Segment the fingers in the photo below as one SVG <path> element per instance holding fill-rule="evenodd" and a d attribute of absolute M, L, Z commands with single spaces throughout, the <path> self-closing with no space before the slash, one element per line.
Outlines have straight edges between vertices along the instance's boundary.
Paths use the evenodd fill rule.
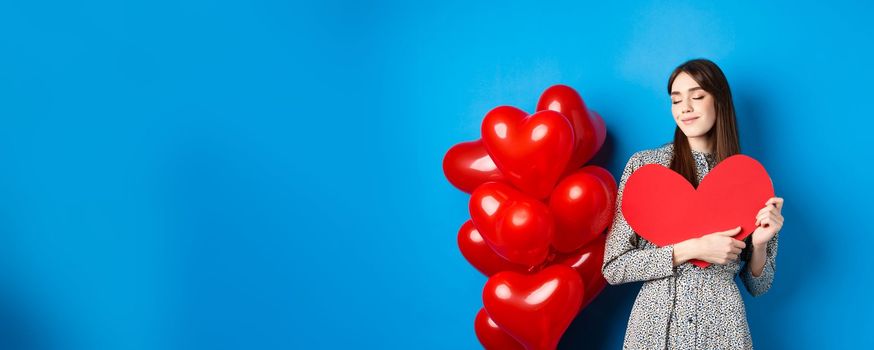
<path fill-rule="evenodd" d="M 739 233 L 741 229 L 741 227 L 739 226 L 737 227 L 729 230 L 716 232 L 714 233 L 716 234 L 730 237 L 735 235 Z"/>
<path fill-rule="evenodd" d="M 770 227 L 771 225 L 775 225 L 782 228 L 783 220 L 782 216 L 770 215 L 768 215 L 761 220 L 762 226 L 763 227 Z"/>
<path fill-rule="evenodd" d="M 776 214 L 772 212 L 767 212 L 762 214 L 757 217 L 757 226 L 767 227 L 771 224 L 775 223 L 782 227 L 783 220 L 783 216 L 779 214 Z"/>
<path fill-rule="evenodd" d="M 710 262 L 722 265 L 725 265 L 735 261 L 739 258 L 739 254 L 729 253 L 723 258 L 719 258 L 711 260 L 710 261 Z"/>
<path fill-rule="evenodd" d="M 764 215 L 770 211 L 773 207 L 769 205 L 766 205 L 766 206 L 759 210 L 759 211 L 756 215 L 756 226 L 759 226 L 760 221 L 763 216 Z"/>
<path fill-rule="evenodd" d="M 743 241 L 734 239 L 731 243 L 733 247 L 740 249 L 744 249 L 746 247 L 746 243 Z"/>
<path fill-rule="evenodd" d="M 760 221 L 763 217 L 769 213 L 782 217 L 781 212 L 780 214 L 780 209 L 771 205 L 767 205 L 759 211 L 756 216 L 756 226 L 759 226 L 760 222 Z"/>
<path fill-rule="evenodd" d="M 778 210 L 782 209 L 783 203 L 784 203 L 784 199 L 780 197 L 771 197 L 765 204 L 765 206 L 775 206 Z"/>

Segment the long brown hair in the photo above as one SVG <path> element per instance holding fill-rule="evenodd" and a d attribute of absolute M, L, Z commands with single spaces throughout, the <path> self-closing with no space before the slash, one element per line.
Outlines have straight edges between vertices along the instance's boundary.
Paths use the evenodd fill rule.
<path fill-rule="evenodd" d="M 706 133 L 714 146 L 713 154 L 717 163 L 733 155 L 740 153 L 739 137 L 736 124 L 736 117 L 731 92 L 726 78 L 721 69 L 712 61 L 705 59 L 693 59 L 683 63 L 674 69 L 668 81 L 667 90 L 670 95 L 672 85 L 675 79 L 679 74 L 684 72 L 688 74 L 706 91 L 714 97 L 715 117 L 715 125 Z M 673 144 L 673 153 L 670 168 L 683 176 L 697 188 L 698 184 L 696 167 L 688 140 L 678 125 L 675 130 Z"/>

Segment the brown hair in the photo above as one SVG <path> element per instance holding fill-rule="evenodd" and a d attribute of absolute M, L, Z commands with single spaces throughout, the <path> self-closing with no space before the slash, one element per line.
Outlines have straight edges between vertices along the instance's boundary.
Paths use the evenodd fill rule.
<path fill-rule="evenodd" d="M 674 69 L 668 81 L 667 90 L 670 95 L 672 85 L 675 79 L 679 74 L 684 72 L 688 74 L 706 91 L 714 96 L 715 118 L 715 123 L 707 134 L 714 146 L 714 155 L 717 163 L 733 155 L 740 153 L 739 138 L 736 124 L 736 119 L 731 92 L 726 78 L 721 69 L 712 61 L 705 59 L 693 59 L 683 63 Z M 697 172 L 688 139 L 678 125 L 675 130 L 673 144 L 673 153 L 670 168 L 683 176 L 694 186 L 698 187 Z"/>

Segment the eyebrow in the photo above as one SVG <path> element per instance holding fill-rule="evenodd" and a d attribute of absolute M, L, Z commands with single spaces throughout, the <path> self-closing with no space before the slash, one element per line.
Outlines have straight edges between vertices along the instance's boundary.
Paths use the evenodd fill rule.
<path fill-rule="evenodd" d="M 697 90 L 703 90 L 703 88 L 701 87 L 694 87 L 689 89 L 686 91 L 691 92 Z M 681 92 L 677 91 L 672 91 L 670 95 L 677 95 Z"/>

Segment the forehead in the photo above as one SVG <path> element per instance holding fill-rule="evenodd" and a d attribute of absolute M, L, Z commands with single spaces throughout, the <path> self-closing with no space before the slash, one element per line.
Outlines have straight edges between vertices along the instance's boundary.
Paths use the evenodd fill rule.
<path fill-rule="evenodd" d="M 671 94 L 685 93 L 690 91 L 701 89 L 700 85 L 688 74 L 683 72 L 678 74 L 672 84 L 671 90 Z"/>

